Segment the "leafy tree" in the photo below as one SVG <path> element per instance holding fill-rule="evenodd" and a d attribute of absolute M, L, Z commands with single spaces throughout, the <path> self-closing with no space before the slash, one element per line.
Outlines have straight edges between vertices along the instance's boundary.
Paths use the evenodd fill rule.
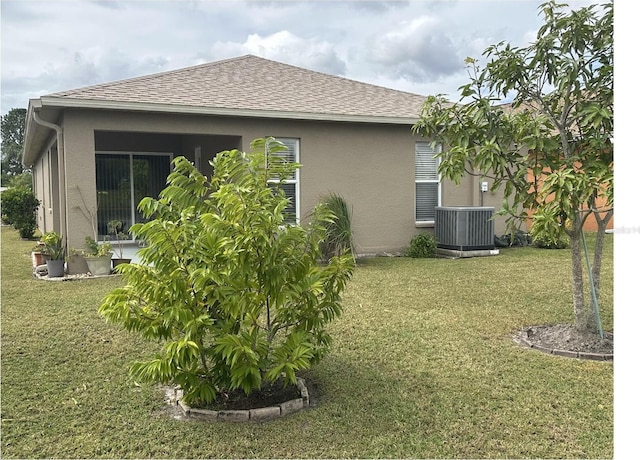
<path fill-rule="evenodd" d="M 451 104 L 441 95 L 427 97 L 420 120 L 413 127 L 414 131 L 449 147 L 441 155 L 440 172 L 446 177 L 457 181 L 465 174 L 479 172 L 494 178 L 493 190 L 503 189 L 505 199 L 501 212 L 510 216 L 510 225 L 526 217 L 529 210 L 533 212 L 531 232 L 557 242 L 563 232 L 569 238 L 572 263 L 574 326 L 579 332 L 595 332 L 597 324 L 597 303 L 605 229 L 613 212 L 613 6 L 611 2 L 568 11 L 567 5 L 550 1 L 539 6 L 545 21 L 531 45 L 521 48 L 502 42 L 488 48 L 484 53 L 486 64 L 482 69 L 478 60 L 467 58 L 470 82 L 461 87 L 460 104 Z M 585 302 L 583 266 L 589 259 L 583 259 L 583 225 L 589 215 L 595 216 L 598 228 L 592 266 L 593 286 L 590 309 Z M 499 99 L 513 97 L 511 105 L 497 105 Z"/>
<path fill-rule="evenodd" d="M 1 117 L 1 134 L 2 138 L 1 145 L 2 153 L 1 158 L 2 178 L 1 180 L 3 185 L 7 185 L 10 178 L 21 174 L 26 171 L 22 164 L 22 154 L 26 115 L 26 109 L 20 108 L 13 108 L 5 115 Z"/>
<path fill-rule="evenodd" d="M 274 382 L 284 374 L 287 383 L 294 383 L 296 371 L 308 368 L 327 352 L 331 340 L 325 326 L 341 313 L 341 294 L 353 270 L 353 258 L 349 255 L 333 258 L 325 265 L 319 265 L 320 245 L 325 235 L 324 225 L 334 217 L 324 206 L 317 207 L 307 228 L 286 224 L 284 211 L 289 202 L 283 191 L 269 180 L 288 177 L 299 165 L 286 163 L 275 154 L 286 147 L 271 138 L 254 140 L 250 154 L 235 150 L 220 152 L 212 162 L 214 172 L 210 181 L 182 156 L 174 159 L 174 169 L 159 199 L 144 198 L 138 207 L 149 222 L 132 226 L 129 232 L 149 244 L 139 252 L 143 264 L 118 265 L 127 284 L 106 296 L 98 310 L 108 321 L 120 324 L 148 339 L 165 341 L 161 352 L 152 359 L 132 363 L 131 374 L 142 381 L 181 384 L 186 402 L 210 402 L 221 392 L 241 388 L 247 393 L 259 388 L 263 382 Z"/>
<path fill-rule="evenodd" d="M 0 201 L 2 213 L 2 220 L 7 224 L 11 224 L 18 230 L 21 237 L 27 239 L 32 237 L 37 227 L 36 211 L 40 203 L 31 190 L 24 187 L 16 187 L 4 191 L 0 196 Z"/>
<path fill-rule="evenodd" d="M 7 179 L 6 183 L 8 187 L 17 188 L 21 188 L 32 189 L 32 175 L 30 171 L 25 171 L 20 174 L 11 176 Z"/>

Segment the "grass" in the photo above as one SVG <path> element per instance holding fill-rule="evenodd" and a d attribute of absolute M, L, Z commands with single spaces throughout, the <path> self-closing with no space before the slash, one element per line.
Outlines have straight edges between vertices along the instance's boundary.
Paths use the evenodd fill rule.
<path fill-rule="evenodd" d="M 276 421 L 260 424 L 218 424 L 176 420 L 167 415 L 161 389 L 139 385 L 126 375 L 129 361 L 152 353 L 156 346 L 106 323 L 95 311 L 102 297 L 122 282 L 119 278 L 65 282 L 42 282 L 31 278 L 30 249 L 34 243 L 20 240 L 15 231 L 2 227 L 2 415 L 1 458 L 265 458 L 374 457 L 397 458 L 611 458 L 613 454 L 613 365 L 601 362 L 572 360 L 520 348 L 509 338 L 512 332 L 526 325 L 572 321 L 568 251 L 527 248 L 501 250 L 500 256 L 462 260 L 392 258 L 374 258 L 360 262 L 345 295 L 345 314 L 331 326 L 334 342 L 332 354 L 306 374 L 316 407 Z M 601 305 L 604 330 L 613 330 L 613 236 L 608 235 L 602 283 Z"/>

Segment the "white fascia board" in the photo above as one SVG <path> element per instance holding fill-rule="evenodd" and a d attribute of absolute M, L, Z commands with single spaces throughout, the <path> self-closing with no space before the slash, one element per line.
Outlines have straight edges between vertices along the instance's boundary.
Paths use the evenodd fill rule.
<path fill-rule="evenodd" d="M 414 117 L 396 117 L 338 114 L 295 112 L 282 111 L 202 107 L 179 105 L 130 102 L 119 102 L 98 100 L 76 99 L 44 96 L 40 98 L 42 106 L 48 106 L 62 108 L 80 108 L 110 110 L 166 113 L 211 115 L 245 117 L 306 120 L 391 124 L 401 124 L 413 125 L 418 119 L 418 115 Z"/>

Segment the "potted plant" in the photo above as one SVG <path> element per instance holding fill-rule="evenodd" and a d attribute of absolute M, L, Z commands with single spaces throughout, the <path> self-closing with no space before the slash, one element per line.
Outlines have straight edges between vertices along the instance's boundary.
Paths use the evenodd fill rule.
<path fill-rule="evenodd" d="M 44 243 L 45 252 L 49 255 L 50 259 L 46 261 L 48 274 L 48 278 L 57 277 L 64 277 L 64 265 L 65 249 L 61 234 L 52 231 L 44 234 L 41 241 Z"/>
<path fill-rule="evenodd" d="M 69 275 L 85 274 L 89 272 L 89 269 L 85 259 L 83 256 L 82 252 L 74 248 L 70 248 L 66 259 L 67 263 L 67 271 Z"/>
<path fill-rule="evenodd" d="M 95 276 L 111 274 L 111 266 L 112 248 L 110 243 L 108 242 L 99 243 L 90 237 L 86 237 L 85 240 L 86 250 L 82 253 L 87 264 L 89 272 Z"/>
<path fill-rule="evenodd" d="M 126 234 L 122 232 L 123 225 L 122 221 L 116 220 L 112 220 L 107 223 L 108 233 L 114 235 L 117 244 L 118 250 L 116 258 L 112 259 L 114 268 L 120 264 L 127 263 L 131 263 L 131 258 L 123 258 L 123 249 L 122 240 L 127 238 Z"/>
<path fill-rule="evenodd" d="M 50 258 L 46 251 L 45 245 L 43 241 L 39 241 L 36 245 L 32 250 L 31 254 L 32 258 L 32 269 L 35 270 L 39 266 L 46 264 L 46 260 Z"/>

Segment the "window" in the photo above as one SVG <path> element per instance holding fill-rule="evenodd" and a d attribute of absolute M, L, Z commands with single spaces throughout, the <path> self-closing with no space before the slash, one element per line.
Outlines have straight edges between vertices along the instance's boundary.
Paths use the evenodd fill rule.
<path fill-rule="evenodd" d="M 284 191 L 285 195 L 289 200 L 289 204 L 284 210 L 287 223 L 296 224 L 299 220 L 299 169 L 296 169 L 295 172 L 281 183 L 275 178 L 269 182 L 275 185 L 277 184 Z M 276 138 L 288 149 L 285 151 L 278 152 L 274 155 L 283 158 L 287 162 L 299 163 L 299 139 L 283 138 Z"/>
<path fill-rule="evenodd" d="M 96 185 L 98 205 L 97 219 L 99 240 L 105 238 L 108 233 L 108 222 L 112 220 L 120 220 L 123 224 L 123 232 L 127 232 L 132 224 L 144 221 L 141 213 L 137 210 L 137 206 L 141 199 L 147 196 L 157 198 L 166 185 L 166 180 L 170 170 L 171 154 L 141 153 L 108 153 L 96 152 Z"/>
<path fill-rule="evenodd" d="M 415 147 L 415 218 L 416 224 L 432 224 L 435 220 L 435 207 L 440 205 L 440 193 L 441 191 L 438 170 L 438 159 L 434 157 L 439 153 L 439 148 L 434 149 L 429 142 L 416 142 Z"/>

